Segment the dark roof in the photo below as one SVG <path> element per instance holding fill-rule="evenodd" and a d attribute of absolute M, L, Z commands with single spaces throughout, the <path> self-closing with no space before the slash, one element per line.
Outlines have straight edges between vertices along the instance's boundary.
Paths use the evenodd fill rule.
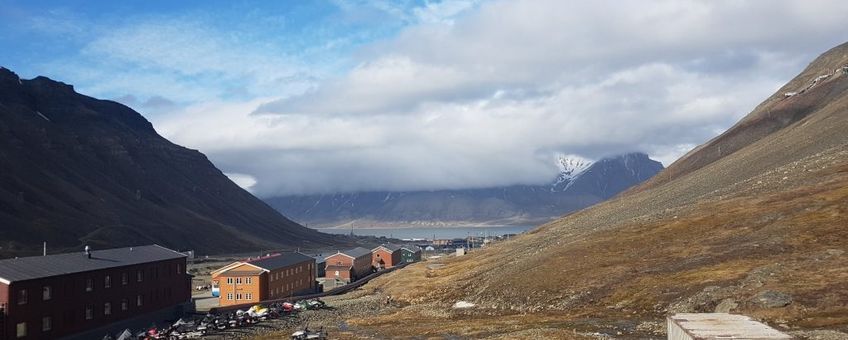
<path fill-rule="evenodd" d="M 109 249 L 101 250 L 92 250 L 90 259 L 82 252 L 58 254 L 45 256 L 39 256 L 0 260 L 0 279 L 10 282 L 21 281 L 55 276 L 113 268 L 187 257 L 186 255 L 158 245 L 148 245 L 146 246 Z"/>
<path fill-rule="evenodd" d="M 383 244 L 373 249 L 375 250 L 382 247 L 390 251 L 390 252 L 394 252 L 401 249 L 401 246 L 389 243 L 385 243 L 387 244 Z"/>
<path fill-rule="evenodd" d="M 416 252 L 420 252 L 421 251 L 421 247 L 414 245 L 404 245 L 400 248 L 414 253 Z"/>
<path fill-rule="evenodd" d="M 369 257 L 371 254 L 371 250 L 360 247 L 355 248 L 344 251 L 340 251 L 339 253 L 350 256 L 356 258 L 357 258 L 368 255 Z"/>
<path fill-rule="evenodd" d="M 317 263 L 322 263 L 326 262 L 326 257 L 319 255 L 317 256 L 313 256 L 313 258 L 316 262 Z"/>
<path fill-rule="evenodd" d="M 315 261 L 312 257 L 307 255 L 295 252 L 283 253 L 248 261 L 246 263 L 269 270 L 273 270 L 308 261 Z"/>

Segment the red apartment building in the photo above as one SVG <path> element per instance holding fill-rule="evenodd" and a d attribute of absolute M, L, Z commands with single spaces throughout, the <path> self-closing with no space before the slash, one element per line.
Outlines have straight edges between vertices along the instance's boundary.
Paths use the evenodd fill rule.
<path fill-rule="evenodd" d="M 0 339 L 46 339 L 63 337 L 91 330 L 130 318 L 137 318 L 146 314 L 174 308 L 175 313 L 191 301 L 190 277 L 186 272 L 186 255 L 157 245 L 145 246 L 0 260 Z"/>
<path fill-rule="evenodd" d="M 314 258 L 300 253 L 281 253 L 250 260 L 235 262 L 212 272 L 212 284 L 219 288 L 219 306 L 227 306 L 252 303 L 257 303 L 261 301 L 287 298 L 291 296 L 313 293 L 317 290 L 316 276 L 317 270 Z"/>
<path fill-rule="evenodd" d="M 364 248 L 358 247 L 344 251 L 340 251 L 336 254 L 328 256 L 326 260 L 325 278 L 329 279 L 333 279 L 348 283 L 354 281 L 371 273 L 371 267 L 372 260 L 371 251 Z"/>

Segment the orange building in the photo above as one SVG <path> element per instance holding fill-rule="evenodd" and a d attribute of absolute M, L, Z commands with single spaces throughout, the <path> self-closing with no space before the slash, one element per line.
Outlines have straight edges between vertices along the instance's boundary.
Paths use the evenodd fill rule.
<path fill-rule="evenodd" d="M 332 279 L 348 283 L 371 273 L 371 252 L 367 249 L 358 247 L 342 252 L 341 250 L 336 254 L 327 257 L 326 261 L 325 278 Z"/>
<path fill-rule="evenodd" d="M 311 293 L 316 291 L 316 271 L 315 261 L 312 257 L 299 253 L 280 253 L 251 260 L 235 262 L 212 272 L 212 286 L 218 288 L 220 306 L 224 306 L 253 303 L 267 300 L 282 299 L 287 297 Z"/>
<path fill-rule="evenodd" d="M 398 245 L 387 243 L 388 244 L 383 244 L 375 248 L 371 251 L 372 255 L 372 266 L 377 269 L 383 269 L 390 268 L 397 265 L 401 262 L 401 247 Z"/>

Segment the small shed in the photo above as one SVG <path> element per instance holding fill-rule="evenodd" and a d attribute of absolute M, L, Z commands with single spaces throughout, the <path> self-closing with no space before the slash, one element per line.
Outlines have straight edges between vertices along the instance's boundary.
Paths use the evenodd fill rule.
<path fill-rule="evenodd" d="M 703 340 L 736 339 L 775 340 L 784 340 L 793 339 L 793 337 L 752 319 L 748 316 L 723 313 L 679 313 L 667 318 L 668 340 Z"/>
<path fill-rule="evenodd" d="M 466 248 L 462 247 L 458 248 L 456 248 L 456 256 L 464 256 L 466 253 Z"/>

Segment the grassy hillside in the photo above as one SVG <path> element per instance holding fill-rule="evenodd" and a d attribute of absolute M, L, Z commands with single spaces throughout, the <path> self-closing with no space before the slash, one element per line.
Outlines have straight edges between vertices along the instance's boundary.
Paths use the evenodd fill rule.
<path fill-rule="evenodd" d="M 563 330 L 606 333 L 622 338 L 661 337 L 664 317 L 673 312 L 727 311 L 751 315 L 804 338 L 848 331 L 848 174 L 848 76 L 840 69 L 848 63 L 848 45 L 841 45 L 818 58 L 808 68 L 729 131 L 688 154 L 645 186 L 606 202 L 551 223 L 512 241 L 446 262 L 446 266 L 431 270 L 423 263 L 381 278 L 369 286 L 406 305 L 400 313 L 350 320 L 356 327 L 392 336 L 459 334 L 478 337 L 531 338 L 541 336 L 573 337 Z M 479 307 L 459 312 L 448 307 L 458 300 L 475 302 Z M 832 75 L 808 88 L 812 80 L 823 74 Z M 807 89 L 802 93 L 785 99 L 783 93 Z M 394 319 L 402 319 L 400 328 Z"/>

